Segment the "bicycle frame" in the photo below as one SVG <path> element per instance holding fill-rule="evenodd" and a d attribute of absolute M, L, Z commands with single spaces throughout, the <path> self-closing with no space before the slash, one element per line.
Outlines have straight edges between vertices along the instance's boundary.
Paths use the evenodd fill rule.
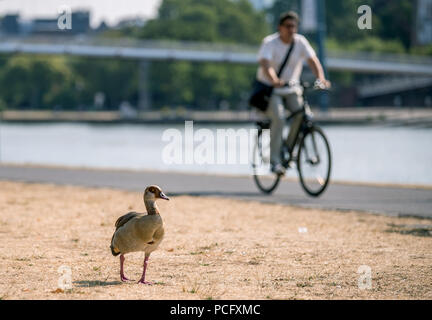
<path fill-rule="evenodd" d="M 287 159 L 287 162 L 293 161 L 297 160 L 293 156 L 294 152 L 300 141 L 302 136 L 306 134 L 313 126 L 313 122 L 309 104 L 305 92 L 310 88 L 308 84 L 302 82 L 299 84 L 303 87 L 302 96 L 303 103 L 301 109 L 291 113 L 286 119 L 286 123 L 290 122 L 296 115 L 302 114 L 302 120 L 301 125 L 298 130 L 295 134 L 294 142 L 291 147 L 288 143 L 288 137 L 284 140 L 283 145 L 288 148 L 289 155 L 289 159 Z M 316 149 L 316 146 L 313 147 Z"/>

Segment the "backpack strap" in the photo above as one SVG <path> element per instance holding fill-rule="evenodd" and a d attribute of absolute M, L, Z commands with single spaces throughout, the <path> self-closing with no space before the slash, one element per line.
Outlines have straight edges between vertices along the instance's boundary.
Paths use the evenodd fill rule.
<path fill-rule="evenodd" d="M 295 45 L 295 40 L 293 39 L 292 43 L 281 65 L 277 74 L 277 75 L 279 79 L 286 65 L 293 50 Z"/>

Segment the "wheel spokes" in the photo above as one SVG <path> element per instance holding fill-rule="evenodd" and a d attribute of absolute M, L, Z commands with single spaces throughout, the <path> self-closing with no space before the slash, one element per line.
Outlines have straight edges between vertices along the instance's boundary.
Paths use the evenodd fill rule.
<path fill-rule="evenodd" d="M 321 193 L 327 185 L 329 177 L 331 161 L 327 142 L 323 134 L 316 130 L 312 130 L 303 139 L 299 157 L 299 171 L 302 185 L 307 192 L 312 195 L 317 195 Z"/>

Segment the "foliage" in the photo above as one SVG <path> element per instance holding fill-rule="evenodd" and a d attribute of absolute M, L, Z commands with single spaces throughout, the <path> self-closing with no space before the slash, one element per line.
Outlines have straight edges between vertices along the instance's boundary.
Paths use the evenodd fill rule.
<path fill-rule="evenodd" d="M 411 40 L 411 30 L 414 26 L 414 16 L 415 0 L 400 0 L 396 1 L 380 0 L 351 0 L 347 1 L 331 0 L 326 0 L 326 17 L 327 33 L 330 38 L 337 39 L 337 42 L 342 45 L 349 44 L 354 41 L 358 43 L 364 41 L 370 44 L 378 39 L 385 41 L 389 45 L 388 49 L 372 44 L 371 49 L 377 48 L 382 51 L 391 51 L 394 47 L 396 52 L 400 52 L 400 45 L 394 43 L 400 43 L 405 49 L 409 49 L 412 45 Z M 276 0 L 274 4 L 268 11 L 275 27 L 277 24 L 279 14 L 284 11 L 293 10 L 298 11 L 301 6 L 301 1 L 297 0 Z M 371 7 L 372 11 L 372 30 L 360 30 L 356 24 L 360 16 L 357 11 L 361 5 L 367 5 Z M 367 40 L 372 37 L 374 40 Z"/>
<path fill-rule="evenodd" d="M 148 22 L 139 34 L 139 37 L 147 39 L 163 39 L 208 42 L 252 44 L 258 44 L 269 31 L 268 25 L 265 19 L 264 13 L 256 12 L 248 0 L 164 0 L 159 9 L 158 17 Z"/>
<path fill-rule="evenodd" d="M 333 38 L 327 39 L 326 44 L 328 50 L 337 51 L 365 52 L 395 53 L 405 53 L 405 49 L 400 41 L 390 40 L 382 40 L 379 38 L 372 36 L 361 40 L 356 40 L 346 44 L 341 43 Z"/>
<path fill-rule="evenodd" d="M 95 93 L 100 92 L 104 94 L 105 98 L 105 108 L 110 109 L 117 109 L 123 100 L 128 100 L 136 105 L 137 101 L 136 92 L 137 92 L 138 70 L 136 61 L 128 61 L 116 59 L 102 59 L 80 58 L 70 59 L 69 65 L 76 77 L 77 88 L 81 103 L 92 107 Z"/>
<path fill-rule="evenodd" d="M 385 0 L 357 0 L 345 1 L 327 0 L 327 6 L 326 15 L 328 34 L 330 38 L 337 39 L 339 43 L 348 44 L 354 41 L 358 43 L 363 40 L 366 45 L 358 45 L 369 50 L 376 50 L 386 52 L 401 52 L 401 47 L 408 50 L 411 46 L 411 30 L 414 26 L 414 0 L 408 0 L 389 1 Z M 372 30 L 360 30 L 357 26 L 357 22 L 360 15 L 356 10 L 362 5 L 369 5 L 372 10 Z M 388 45 L 386 49 L 384 45 L 378 44 L 379 40 Z"/>
<path fill-rule="evenodd" d="M 37 56 L 19 55 L 8 58 L 0 71 L 1 100 L 10 108 L 53 109 L 75 109 L 80 106 L 92 107 L 95 92 L 102 92 L 105 96 L 105 107 L 109 109 L 117 109 L 119 104 L 125 99 L 136 100 L 137 74 L 136 62 L 111 59 L 96 60 L 83 58 L 71 58 L 48 56 Z"/>
<path fill-rule="evenodd" d="M 251 82 L 256 71 L 256 67 L 237 65 L 231 65 L 212 63 L 170 62 L 171 63 L 153 62 L 151 72 L 151 91 L 153 94 L 153 102 L 154 106 L 159 107 L 166 105 L 183 105 L 190 108 L 203 109 L 217 109 L 221 103 L 228 103 L 232 108 L 245 107 L 245 104 L 240 104 L 250 88 Z"/>
<path fill-rule="evenodd" d="M 72 90 L 73 78 L 72 74 L 65 64 L 64 58 L 43 56 L 33 57 L 19 55 L 9 58 L 3 66 L 0 74 L 1 98 L 7 106 L 22 107 L 41 108 L 53 105 L 60 97 L 67 98 L 64 93 Z M 63 101 L 71 106 L 75 105 L 74 99 Z"/>
<path fill-rule="evenodd" d="M 411 49 L 411 53 L 417 55 L 431 56 L 432 58 L 432 44 L 424 46 L 418 46 L 414 47 Z"/>
<path fill-rule="evenodd" d="M 276 29 L 278 25 L 279 21 L 279 18 L 282 13 L 289 11 L 294 11 L 298 13 L 300 13 L 300 0 L 275 0 L 272 6 L 266 10 L 270 17 L 271 23 L 274 29 Z"/>
<path fill-rule="evenodd" d="M 158 17 L 146 24 L 139 34 L 139 37 L 147 39 L 160 39 L 241 44 L 259 44 L 270 31 L 264 13 L 256 12 L 248 0 L 164 0 L 160 8 Z M 156 106 L 171 105 L 183 105 L 196 108 L 218 108 L 219 104 L 224 101 L 235 107 L 242 101 L 242 92 L 248 91 L 257 67 L 237 66 L 213 63 L 172 62 L 153 62 L 151 70 L 151 91 L 153 95 L 153 102 Z"/>

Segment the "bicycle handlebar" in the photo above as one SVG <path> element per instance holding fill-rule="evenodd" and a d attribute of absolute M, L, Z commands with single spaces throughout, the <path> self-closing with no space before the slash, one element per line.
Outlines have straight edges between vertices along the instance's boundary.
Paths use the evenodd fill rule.
<path fill-rule="evenodd" d="M 301 81 L 290 81 L 283 86 L 286 87 L 292 87 L 298 85 L 299 85 L 304 89 L 308 89 L 312 88 L 314 90 L 331 90 L 325 84 L 318 80 L 316 80 L 313 85 L 309 82 Z"/>

